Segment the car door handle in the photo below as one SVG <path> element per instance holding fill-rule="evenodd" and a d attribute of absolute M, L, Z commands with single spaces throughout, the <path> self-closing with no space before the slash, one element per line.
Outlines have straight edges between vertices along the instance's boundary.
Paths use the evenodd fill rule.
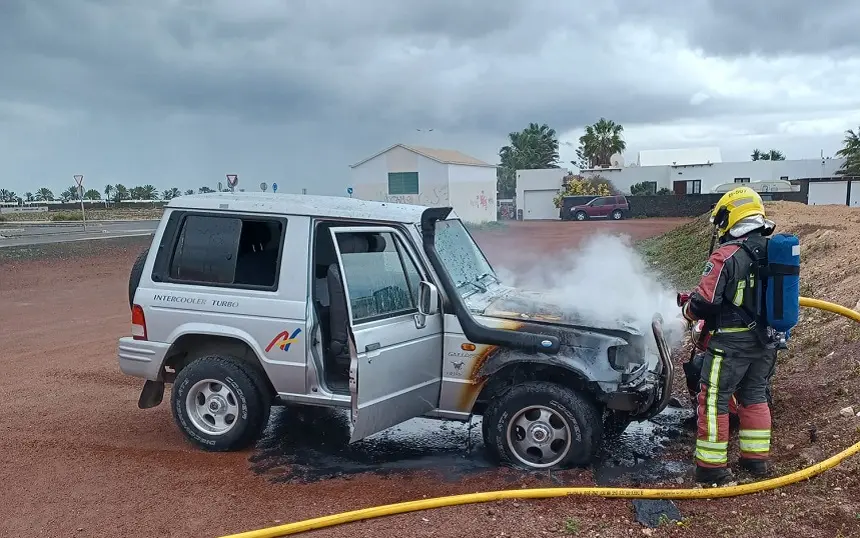
<path fill-rule="evenodd" d="M 368 352 L 375 351 L 381 348 L 380 343 L 376 342 L 378 343 L 372 343 L 365 346 L 365 351 Z"/>

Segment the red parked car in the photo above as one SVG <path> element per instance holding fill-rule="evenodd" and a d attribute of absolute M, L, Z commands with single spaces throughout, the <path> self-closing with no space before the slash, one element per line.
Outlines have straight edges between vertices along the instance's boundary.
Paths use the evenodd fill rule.
<path fill-rule="evenodd" d="M 570 208 L 570 218 L 581 221 L 593 218 L 609 218 L 613 220 L 620 220 L 629 214 L 629 205 L 625 196 L 608 196 L 595 198 L 583 205 L 574 206 Z"/>

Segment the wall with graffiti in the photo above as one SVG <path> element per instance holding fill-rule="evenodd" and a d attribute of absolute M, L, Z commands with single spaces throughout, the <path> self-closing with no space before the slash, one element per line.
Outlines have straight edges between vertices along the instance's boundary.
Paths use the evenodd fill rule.
<path fill-rule="evenodd" d="M 449 165 L 448 172 L 449 188 L 451 203 L 458 215 L 465 221 L 475 223 L 491 222 L 497 220 L 496 173 L 495 168 L 486 167 L 455 165 Z"/>

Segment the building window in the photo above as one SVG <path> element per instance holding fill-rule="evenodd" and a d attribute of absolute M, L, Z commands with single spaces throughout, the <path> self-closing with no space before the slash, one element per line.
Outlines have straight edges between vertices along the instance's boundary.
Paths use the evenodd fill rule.
<path fill-rule="evenodd" d="M 689 194 L 701 194 L 701 180 L 682 180 L 673 182 L 673 188 L 674 194 L 680 195 Z"/>
<path fill-rule="evenodd" d="M 750 182 L 750 178 L 748 177 L 737 177 L 735 178 L 734 179 L 734 183 L 748 183 Z"/>
<path fill-rule="evenodd" d="M 397 172 L 388 174 L 388 194 L 393 195 L 400 195 L 419 194 L 419 187 L 418 172 Z"/>

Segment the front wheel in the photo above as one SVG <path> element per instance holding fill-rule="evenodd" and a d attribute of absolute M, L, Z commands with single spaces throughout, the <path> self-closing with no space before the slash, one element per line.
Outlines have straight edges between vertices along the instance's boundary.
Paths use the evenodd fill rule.
<path fill-rule="evenodd" d="M 527 382 L 513 387 L 500 397 L 493 399 L 485 412 L 483 432 L 485 444 L 501 462 L 521 468 L 535 470 L 559 469 L 575 465 L 587 465 L 598 450 L 602 435 L 601 415 L 594 404 L 576 392 L 550 382 Z"/>
<path fill-rule="evenodd" d="M 271 402 L 265 387 L 259 386 L 259 381 L 247 365 L 236 359 L 216 356 L 210 356 L 195 360 L 179 372 L 174 383 L 171 398 L 171 406 L 174 418 L 181 431 L 191 443 L 207 451 L 229 451 L 242 449 L 255 442 L 268 422 Z"/>
<path fill-rule="evenodd" d="M 576 221 L 583 221 L 587 219 L 587 215 L 584 211 L 580 211 L 575 214 Z"/>

